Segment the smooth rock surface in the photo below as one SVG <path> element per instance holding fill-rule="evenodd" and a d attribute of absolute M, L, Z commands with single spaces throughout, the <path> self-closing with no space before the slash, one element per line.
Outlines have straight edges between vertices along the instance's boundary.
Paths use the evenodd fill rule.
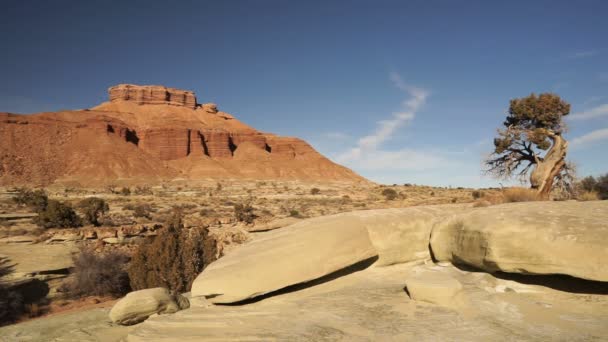
<path fill-rule="evenodd" d="M 475 208 L 470 211 L 440 222 L 432 229 L 431 248 L 436 260 L 468 265 L 491 272 L 498 271 L 531 274 L 563 274 L 586 279 L 608 282 L 608 268 L 605 263 L 608 258 L 608 201 L 578 202 L 531 202 L 506 204 L 483 208 Z"/>
<path fill-rule="evenodd" d="M 150 316 L 154 314 L 165 314 L 174 313 L 178 311 L 189 307 L 189 303 L 188 299 L 180 295 L 172 296 L 166 288 L 159 287 L 131 292 L 115 304 L 110 311 L 109 316 L 112 322 L 124 325 L 130 325 L 138 323 L 145 320 Z"/>
<path fill-rule="evenodd" d="M 371 243 L 367 230 L 356 216 L 348 215 L 336 215 L 334 216 L 311 219 L 282 229 L 269 232 L 264 236 L 235 250 L 231 253 L 208 266 L 195 280 L 192 286 L 192 297 L 204 296 L 214 303 L 232 303 L 255 297 L 293 285 L 316 279 L 378 255 Z"/>
<path fill-rule="evenodd" d="M 384 267 L 372 267 L 313 287 L 268 298 L 251 304 L 236 306 L 219 305 L 203 308 L 194 307 L 177 313 L 148 319 L 129 334 L 127 341 L 348 341 L 580 341 L 600 341 L 608 337 L 608 296 L 590 293 L 568 293 L 537 285 L 527 285 L 497 278 L 487 273 L 462 271 L 452 266 L 443 267 L 438 271 L 434 265 L 413 266 L 400 264 Z M 435 270 L 462 283 L 462 292 L 468 300 L 461 306 L 448 307 L 410 299 L 404 290 L 406 275 Z"/>

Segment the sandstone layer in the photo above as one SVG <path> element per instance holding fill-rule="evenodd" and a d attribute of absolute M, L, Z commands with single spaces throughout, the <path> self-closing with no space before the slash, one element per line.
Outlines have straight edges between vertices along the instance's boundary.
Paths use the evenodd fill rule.
<path fill-rule="evenodd" d="M 0 185 L 24 184 L 33 185 L 48 185 L 52 183 L 67 183 L 86 186 L 118 181 L 131 182 L 156 182 L 177 179 L 239 178 L 254 179 L 294 179 L 306 181 L 331 181 L 366 182 L 366 180 L 350 170 L 330 161 L 301 139 L 263 133 L 241 122 L 231 115 L 222 111 L 214 104 L 199 105 L 193 92 L 159 86 L 141 86 L 124 84 L 109 88 L 109 101 L 90 109 L 26 115 L 0 113 Z"/>

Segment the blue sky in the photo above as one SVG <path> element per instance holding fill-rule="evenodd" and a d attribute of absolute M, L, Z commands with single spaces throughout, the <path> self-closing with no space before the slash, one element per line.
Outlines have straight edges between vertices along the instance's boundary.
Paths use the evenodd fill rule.
<path fill-rule="evenodd" d="M 75 1 L 4 1 L 0 15 L 0 111 L 23 113 L 90 107 L 106 100 L 106 88 L 119 83 L 156 84 L 194 90 L 201 102 L 216 102 L 221 108 L 262 131 L 304 138 L 322 153 L 373 180 L 386 183 L 410 183 L 449 186 L 492 186 L 499 182 L 481 175 L 481 161 L 492 149 L 492 138 L 505 116 L 509 99 L 537 92 L 556 92 L 573 105 L 567 137 L 572 142 L 568 158 L 577 164 L 579 175 L 608 173 L 608 1 L 266 1 Z"/>

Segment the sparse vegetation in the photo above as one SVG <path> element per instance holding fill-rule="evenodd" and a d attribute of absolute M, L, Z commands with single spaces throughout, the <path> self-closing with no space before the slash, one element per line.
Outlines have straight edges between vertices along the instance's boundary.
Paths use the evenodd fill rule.
<path fill-rule="evenodd" d="M 47 207 L 48 201 L 48 197 L 46 193 L 43 189 L 36 190 L 32 190 L 25 188 L 19 188 L 17 194 L 12 200 L 17 204 L 22 206 L 26 206 L 34 210 L 38 211 L 42 211 Z"/>
<path fill-rule="evenodd" d="M 393 200 L 397 199 L 398 195 L 397 191 L 391 188 L 387 188 L 382 191 L 382 195 L 384 196 L 386 200 Z"/>
<path fill-rule="evenodd" d="M 42 210 L 38 212 L 38 217 L 34 220 L 38 225 L 44 228 L 74 228 L 82 225 L 82 221 L 81 219 L 70 205 L 56 200 L 48 200 L 46 207 Z"/>
<path fill-rule="evenodd" d="M 608 200 L 608 173 L 607 173 L 596 178 L 592 176 L 588 176 L 582 179 L 577 185 L 579 189 L 579 192 L 583 192 L 577 197 L 580 199 L 582 195 L 586 193 L 587 198 L 593 197 L 592 193 L 595 193 L 599 199 L 604 200 Z"/>
<path fill-rule="evenodd" d="M 84 221 L 95 226 L 100 226 L 99 218 L 109 211 L 109 207 L 107 203 L 103 199 L 96 197 L 92 197 L 83 200 L 78 204 L 78 208 L 80 209 L 83 214 Z"/>
<path fill-rule="evenodd" d="M 599 194 L 595 191 L 583 191 L 577 195 L 577 200 L 582 201 L 589 201 L 600 200 L 600 198 Z"/>
<path fill-rule="evenodd" d="M 151 219 L 151 213 L 154 211 L 151 205 L 146 203 L 142 203 L 144 204 L 139 204 L 133 207 L 133 216 L 137 218 L 144 218 Z"/>
<path fill-rule="evenodd" d="M 119 297 L 124 295 L 130 291 L 129 277 L 126 268 L 129 257 L 125 254 L 117 251 L 113 251 L 102 253 L 98 253 L 86 248 L 80 251 L 74 258 L 74 266 L 72 270 L 73 278 L 59 289 L 69 297 L 98 296 L 106 296 Z"/>
<path fill-rule="evenodd" d="M 195 228 L 189 229 L 183 228 L 183 214 L 177 209 L 166 223 L 157 236 L 151 241 L 147 241 L 139 245 L 137 250 L 134 254 L 128 269 L 131 287 L 135 290 L 156 287 L 168 287 L 172 292 L 181 293 L 188 291 L 197 275 L 216 257 L 215 244 L 209 239 L 207 229 Z"/>
<path fill-rule="evenodd" d="M 312 188 L 310 191 L 311 194 L 314 195 L 320 194 L 320 189 L 316 188 Z"/>
<path fill-rule="evenodd" d="M 256 217 L 253 206 L 249 203 L 236 203 L 238 204 L 234 204 L 234 211 L 235 219 L 239 222 L 243 222 L 249 224 L 253 223 Z"/>

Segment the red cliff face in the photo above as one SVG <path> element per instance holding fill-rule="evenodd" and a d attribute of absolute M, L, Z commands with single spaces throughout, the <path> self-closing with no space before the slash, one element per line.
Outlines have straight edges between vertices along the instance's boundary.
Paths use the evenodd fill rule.
<path fill-rule="evenodd" d="M 194 92 L 159 86 L 140 86 L 124 84 L 109 88 L 109 101 L 88 110 L 37 114 L 28 116 L 0 113 L 0 172 L 0 184 L 34 184 L 45 185 L 55 182 L 69 181 L 89 185 L 113 181 L 117 179 L 153 182 L 177 177 L 194 179 L 201 178 L 297 179 L 315 181 L 366 181 L 362 177 L 322 156 L 303 140 L 262 133 L 236 119 L 232 115 L 218 110 L 217 105 L 210 103 L 198 106 Z"/>

